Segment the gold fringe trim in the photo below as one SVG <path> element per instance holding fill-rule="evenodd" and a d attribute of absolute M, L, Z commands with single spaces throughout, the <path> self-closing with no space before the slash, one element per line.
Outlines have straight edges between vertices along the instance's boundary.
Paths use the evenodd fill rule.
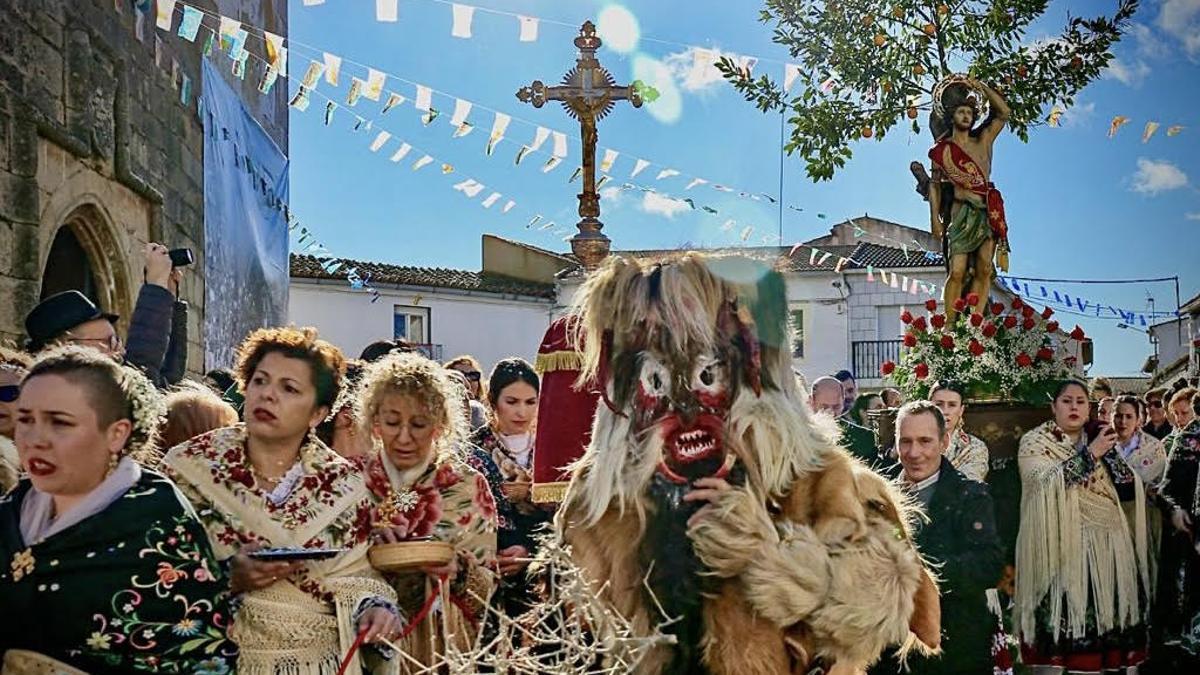
<path fill-rule="evenodd" d="M 577 371 L 581 369 L 582 363 L 582 355 L 576 351 L 558 351 L 542 354 L 538 354 L 535 361 L 535 370 L 540 374 L 556 371 Z"/>
<path fill-rule="evenodd" d="M 561 503 L 565 495 L 568 484 L 567 480 L 558 482 L 533 484 L 531 492 L 531 500 L 535 503 Z"/>

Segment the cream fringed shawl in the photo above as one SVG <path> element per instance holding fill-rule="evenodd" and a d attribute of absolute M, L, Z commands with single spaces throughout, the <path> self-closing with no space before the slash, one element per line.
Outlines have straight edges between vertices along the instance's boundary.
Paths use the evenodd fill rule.
<path fill-rule="evenodd" d="M 356 638 L 355 615 L 367 600 L 395 601 L 395 593 L 370 566 L 366 557 L 370 520 L 370 503 L 366 485 L 353 466 L 315 439 L 301 447 L 300 460 L 304 471 L 291 494 L 277 507 L 254 484 L 244 452 L 245 432 L 241 425 L 207 433 L 171 450 L 163 460 L 163 468 L 196 507 L 218 558 L 225 561 L 246 544 L 257 543 L 269 547 L 324 547 L 349 549 L 331 560 L 307 562 L 302 570 L 267 587 L 243 594 L 229 635 L 239 646 L 239 675 L 333 675 Z M 396 673 L 396 663 L 367 657 L 371 673 Z M 356 655 L 347 672 L 362 673 L 362 660 Z"/>
<path fill-rule="evenodd" d="M 1089 473 L 1081 482 L 1068 486 L 1064 474 L 1064 464 L 1078 453 L 1052 420 L 1026 433 L 1021 440 L 1018 458 L 1022 484 L 1021 518 L 1016 555 L 1015 624 L 1023 640 L 1032 643 L 1037 629 L 1036 609 L 1047 602 L 1049 625 L 1045 627 L 1055 639 L 1083 637 L 1087 632 L 1087 618 L 1092 613 L 1099 634 L 1138 623 L 1143 618 L 1139 604 L 1139 584 L 1148 597 L 1149 580 L 1144 487 L 1135 477 L 1137 513 L 1132 534 L 1115 489 L 1101 462 L 1094 462 Z"/>

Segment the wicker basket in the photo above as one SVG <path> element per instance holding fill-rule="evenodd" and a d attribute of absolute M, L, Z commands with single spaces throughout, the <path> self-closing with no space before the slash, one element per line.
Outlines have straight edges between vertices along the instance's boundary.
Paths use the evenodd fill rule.
<path fill-rule="evenodd" d="M 17 649 L 10 649 L 4 653 L 3 666 L 0 670 L 0 675 L 89 675 L 84 671 L 73 667 L 52 658 L 36 652 Z"/>
<path fill-rule="evenodd" d="M 370 563 L 375 569 L 385 572 L 396 572 L 409 571 L 430 566 L 438 566 L 447 564 L 454 558 L 454 549 L 451 543 L 433 540 L 420 540 L 397 543 L 377 544 L 368 549 L 368 556 Z"/>

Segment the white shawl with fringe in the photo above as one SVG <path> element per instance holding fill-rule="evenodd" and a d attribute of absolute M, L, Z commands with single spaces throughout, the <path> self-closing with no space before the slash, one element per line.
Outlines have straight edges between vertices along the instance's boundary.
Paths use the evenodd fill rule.
<path fill-rule="evenodd" d="M 1090 608 L 1099 634 L 1140 623 L 1143 616 L 1138 590 L 1149 596 L 1149 577 L 1144 486 L 1135 474 L 1137 512 L 1132 533 L 1112 481 L 1099 460 L 1082 483 L 1066 485 L 1063 464 L 1079 452 L 1052 420 L 1026 433 L 1021 439 L 1018 457 L 1022 486 L 1021 514 L 1016 556 L 1015 625 L 1021 638 L 1032 643 L 1036 630 L 1036 611 L 1043 602 L 1048 602 L 1049 630 L 1054 639 L 1084 637 L 1087 633 L 1087 620 Z"/>

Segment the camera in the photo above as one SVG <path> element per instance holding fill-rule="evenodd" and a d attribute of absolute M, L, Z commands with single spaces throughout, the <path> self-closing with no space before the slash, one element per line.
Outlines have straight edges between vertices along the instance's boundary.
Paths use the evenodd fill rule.
<path fill-rule="evenodd" d="M 194 261 L 193 251 L 189 248 L 177 248 L 169 251 L 169 256 L 173 267 L 183 267 L 192 265 Z"/>

